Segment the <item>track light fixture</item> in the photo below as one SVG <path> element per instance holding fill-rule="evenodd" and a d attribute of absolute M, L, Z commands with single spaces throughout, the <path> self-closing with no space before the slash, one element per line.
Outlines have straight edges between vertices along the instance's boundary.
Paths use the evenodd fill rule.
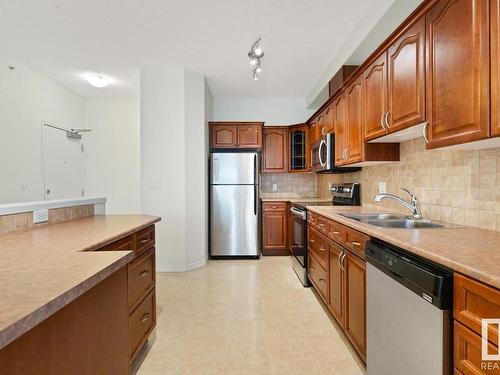
<path fill-rule="evenodd" d="M 254 80 L 258 80 L 259 79 L 259 75 L 262 71 L 261 63 L 260 59 L 264 56 L 264 53 L 262 47 L 260 46 L 261 38 L 259 38 L 252 46 L 250 51 L 248 52 L 248 56 L 250 60 L 250 65 L 253 67 L 252 74 Z"/>

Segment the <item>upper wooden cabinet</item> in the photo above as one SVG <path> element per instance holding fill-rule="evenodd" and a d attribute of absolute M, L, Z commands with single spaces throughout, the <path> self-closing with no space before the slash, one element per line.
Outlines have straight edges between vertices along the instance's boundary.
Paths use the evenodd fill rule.
<path fill-rule="evenodd" d="M 325 110 L 324 115 L 323 128 L 325 133 L 330 133 L 334 131 L 334 107 L 332 103 L 331 105 L 327 106 L 329 107 Z"/>
<path fill-rule="evenodd" d="M 289 129 L 289 159 L 288 172 L 306 172 L 310 170 L 310 149 L 309 130 L 308 126 L 304 124 L 291 126 Z"/>
<path fill-rule="evenodd" d="M 262 130 L 263 122 L 242 122 L 238 123 L 230 122 L 209 122 L 210 130 L 210 148 L 247 148 L 256 149 L 262 147 Z"/>
<path fill-rule="evenodd" d="M 286 173 L 288 168 L 288 128 L 284 127 L 263 127 L 263 142 L 262 165 L 262 173 Z"/>
<path fill-rule="evenodd" d="M 382 54 L 379 58 L 370 65 L 363 73 L 364 107 L 364 133 L 365 140 L 370 140 L 382 136 L 386 134 L 386 130 L 383 124 L 384 117 L 387 111 L 387 83 L 386 54 Z"/>
<path fill-rule="evenodd" d="M 387 51 L 387 112 L 384 122 L 387 128 L 386 131 L 390 133 L 410 127 L 425 122 L 425 116 L 425 19 L 422 17 L 402 35 L 399 38 Z"/>
<path fill-rule="evenodd" d="M 334 113 L 335 145 L 335 165 L 341 165 L 345 164 L 346 160 L 347 137 L 348 115 L 348 99 L 347 95 L 343 93 L 339 96 L 335 102 L 334 109 Z"/>
<path fill-rule="evenodd" d="M 360 162 L 363 160 L 364 139 L 363 134 L 363 112 L 364 104 L 362 92 L 362 82 L 361 77 L 349 87 L 347 92 L 348 98 L 348 126 L 346 130 L 347 133 L 345 138 L 347 146 L 346 153 L 346 163 L 350 164 Z"/>
<path fill-rule="evenodd" d="M 491 65 L 491 136 L 500 136 L 500 0 L 491 0 L 491 59 L 490 57 Z"/>
<path fill-rule="evenodd" d="M 440 0 L 426 15 L 426 39 L 427 119 L 429 123 L 426 134 L 428 141 L 428 149 L 484 139 L 490 135 L 489 118 L 489 35 L 488 0 Z"/>

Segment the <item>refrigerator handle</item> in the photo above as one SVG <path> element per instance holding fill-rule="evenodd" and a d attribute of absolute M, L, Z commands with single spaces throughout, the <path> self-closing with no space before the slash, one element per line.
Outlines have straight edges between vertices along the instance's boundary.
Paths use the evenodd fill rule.
<path fill-rule="evenodd" d="M 254 185 L 257 184 L 257 154 L 254 154 Z"/>
<path fill-rule="evenodd" d="M 254 184 L 254 215 L 257 215 L 257 207 L 258 201 L 257 203 L 258 197 L 257 199 L 258 191 L 257 193 L 258 186 Z"/>

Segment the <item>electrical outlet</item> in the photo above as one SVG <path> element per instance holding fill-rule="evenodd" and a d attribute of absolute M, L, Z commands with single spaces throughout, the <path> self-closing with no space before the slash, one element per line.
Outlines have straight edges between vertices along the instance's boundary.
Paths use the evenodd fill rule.
<path fill-rule="evenodd" d="M 378 191 L 379 194 L 383 194 L 386 193 L 386 182 L 379 182 Z"/>
<path fill-rule="evenodd" d="M 35 224 L 39 223 L 48 222 L 49 218 L 48 209 L 43 209 L 45 210 L 34 211 L 33 214 L 33 223 Z"/>
<path fill-rule="evenodd" d="M 272 186 L 272 191 L 277 191 L 278 189 L 278 187 L 276 183 L 273 183 Z"/>

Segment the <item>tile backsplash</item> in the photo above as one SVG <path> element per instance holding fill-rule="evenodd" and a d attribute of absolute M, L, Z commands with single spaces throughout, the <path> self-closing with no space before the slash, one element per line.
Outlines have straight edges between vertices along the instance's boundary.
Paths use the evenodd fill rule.
<path fill-rule="evenodd" d="M 405 187 L 414 192 L 422 204 L 423 215 L 428 218 L 500 231 L 500 148 L 479 151 L 444 149 L 425 150 L 425 140 L 421 138 L 401 143 L 401 162 L 364 167 L 360 172 L 338 175 L 319 175 L 316 187 L 319 196 L 325 197 L 330 196 L 328 188 L 329 183 L 351 182 L 361 182 L 362 205 L 378 205 L 404 213 L 409 211 L 395 202 L 386 200 L 381 203 L 374 203 L 373 198 L 378 192 L 379 182 L 386 182 L 386 192 L 402 196 L 408 196 L 399 187 Z"/>
<path fill-rule="evenodd" d="M 317 197 L 318 194 L 317 189 L 317 177 L 315 173 L 262 173 L 260 184 L 261 193 L 268 194 L 274 194 L 282 196 Z M 277 190 L 273 192 L 273 184 L 276 184 Z"/>

